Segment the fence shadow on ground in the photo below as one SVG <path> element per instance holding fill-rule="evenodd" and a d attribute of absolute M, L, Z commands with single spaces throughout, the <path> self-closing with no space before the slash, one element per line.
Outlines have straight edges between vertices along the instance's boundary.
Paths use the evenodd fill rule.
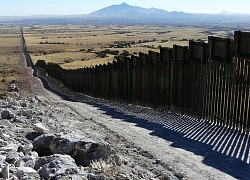
<path fill-rule="evenodd" d="M 51 87 L 51 85 L 50 85 L 45 77 L 47 75 L 43 75 L 45 74 L 45 71 L 40 68 L 36 68 L 38 67 L 32 69 L 34 70 L 33 72 L 33 76 L 38 78 L 40 79 L 42 83 L 44 88 L 51 92 L 52 92 L 60 97 L 64 100 L 76 102 L 77 101 L 69 97 L 71 96 L 67 95 L 67 93 L 64 93 L 57 90 Z"/>
<path fill-rule="evenodd" d="M 230 175 L 236 179 L 249 180 L 250 174 L 250 134 L 245 134 L 229 128 L 216 125 L 204 120 L 200 120 L 184 115 L 173 113 L 168 113 L 162 118 L 163 120 L 159 122 L 155 122 L 135 117 L 131 115 L 127 115 L 111 107 L 97 103 L 91 102 L 83 102 L 95 107 L 104 112 L 103 113 L 112 117 L 121 119 L 127 122 L 136 124 L 136 126 L 150 130 L 151 134 L 167 141 L 173 142 L 171 146 L 177 148 L 189 151 L 204 158 L 203 163 Z M 46 79 L 39 77 L 42 81 L 45 88 L 61 97 L 62 99 L 75 102 L 78 101 L 73 99 L 68 95 L 51 88 Z M 33 74 L 37 77 L 36 70 Z"/>
<path fill-rule="evenodd" d="M 139 127 L 152 131 L 151 135 L 157 136 L 160 138 L 173 142 L 171 146 L 192 152 L 197 155 L 204 157 L 203 163 L 209 166 L 213 167 L 234 177 L 237 179 L 242 179 L 249 180 L 250 176 L 250 134 L 246 134 L 229 128 L 215 125 L 207 121 L 195 119 L 185 115 L 169 113 L 164 117 L 164 121 L 160 122 L 154 122 L 139 118 L 119 112 L 113 108 L 95 103 L 85 102 L 91 105 L 97 107 L 106 114 L 115 118 L 118 118 L 130 123 L 135 123 Z"/>

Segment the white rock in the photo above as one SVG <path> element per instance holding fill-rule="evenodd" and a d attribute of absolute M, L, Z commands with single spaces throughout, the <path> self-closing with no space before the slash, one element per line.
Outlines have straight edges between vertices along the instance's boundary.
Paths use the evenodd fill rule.
<path fill-rule="evenodd" d="M 8 144 L 7 146 L 3 147 L 0 148 L 0 151 L 7 151 L 5 152 L 12 151 L 17 151 L 19 146 L 19 144 Z"/>
<path fill-rule="evenodd" d="M 117 154 L 113 154 L 111 157 L 114 161 L 117 166 L 121 166 L 124 162 L 123 158 Z"/>
<path fill-rule="evenodd" d="M 20 179 L 40 179 L 40 177 L 36 170 L 32 169 L 34 168 L 26 167 L 16 167 L 16 171 L 15 175 Z"/>
<path fill-rule="evenodd" d="M 20 161 L 19 159 L 16 163 L 15 161 L 15 165 L 14 163 L 15 167 L 25 167 L 25 162 L 20 159 Z"/>
<path fill-rule="evenodd" d="M 3 133 L 2 136 L 2 138 L 6 140 L 10 138 L 11 137 L 7 134 Z"/>
<path fill-rule="evenodd" d="M 34 123 L 35 130 L 40 134 L 47 134 L 49 132 L 49 128 L 48 130 L 42 123 L 36 123 L 35 125 Z"/>
<path fill-rule="evenodd" d="M 82 165 L 84 166 L 88 166 L 92 160 L 105 159 L 107 159 L 111 153 L 111 149 L 109 144 L 102 139 L 96 138 L 87 138 L 81 135 L 75 133 L 71 133 L 69 134 L 62 134 L 58 135 L 52 140 L 50 145 L 50 149 L 53 154 L 66 154 L 71 155 L 75 159 L 77 163 Z"/>
<path fill-rule="evenodd" d="M 47 101 L 45 97 L 39 96 L 36 95 L 35 98 L 38 102 Z"/>
<path fill-rule="evenodd" d="M 42 115 L 40 116 L 44 115 L 44 112 L 40 110 L 38 110 L 34 112 L 36 115 Z"/>
<path fill-rule="evenodd" d="M 58 135 L 50 134 L 45 134 L 40 136 L 35 139 L 33 144 L 34 148 L 34 150 L 38 152 L 39 154 L 48 155 L 43 153 L 64 154 L 66 154 L 71 156 L 75 159 L 77 163 L 86 166 L 88 166 L 92 160 L 105 159 L 107 159 L 111 153 L 111 149 L 109 144 L 103 140 L 102 139 L 94 138 L 87 138 L 81 135 L 73 133 L 69 133 L 71 134 L 56 134 Z"/>
<path fill-rule="evenodd" d="M 24 116 L 28 116 L 26 117 L 31 118 L 32 114 L 32 110 L 28 109 L 29 110 L 23 110 L 22 115 Z"/>
<path fill-rule="evenodd" d="M 77 174 L 79 170 L 78 169 L 77 165 L 75 163 L 74 159 L 67 155 L 56 154 L 49 156 L 45 156 L 38 159 L 38 161 L 36 161 L 35 168 L 38 172 L 42 178 L 47 179 L 54 179 L 58 176 L 66 176 L 70 174 Z"/>
<path fill-rule="evenodd" d="M 6 156 L 2 155 L 0 155 L 0 166 L 5 162 L 6 158 Z"/>
<path fill-rule="evenodd" d="M 27 145 L 23 146 L 23 150 L 22 150 L 25 155 L 30 154 L 30 152 L 31 152 L 33 148 L 33 144 L 25 144 Z"/>
<path fill-rule="evenodd" d="M 33 158 L 38 158 L 39 156 L 37 152 L 35 151 L 31 151 L 30 154 Z"/>

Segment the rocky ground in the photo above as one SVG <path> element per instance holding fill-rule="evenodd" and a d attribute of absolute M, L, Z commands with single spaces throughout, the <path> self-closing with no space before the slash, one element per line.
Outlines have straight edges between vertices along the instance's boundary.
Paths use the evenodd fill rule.
<path fill-rule="evenodd" d="M 86 116 L 77 112 L 73 107 L 56 95 L 50 93 L 43 89 L 40 80 L 31 78 L 32 70 L 28 68 L 20 68 L 20 78 L 17 83 L 21 92 L 10 92 L 8 99 L 0 101 L 1 113 L 1 118 L 0 123 L 1 127 L 1 138 L 0 153 L 1 165 L 0 174 L 2 179 L 156 179 L 170 179 L 177 179 L 184 176 L 180 173 L 173 174 L 161 164 L 161 160 L 156 158 L 148 151 L 130 142 L 114 131 Z M 71 91 L 71 96 L 76 98 L 78 95 Z M 63 86 L 61 91 L 69 91 Z M 53 87 L 59 83 L 54 81 Z M 16 87 L 13 83 L 10 87 Z"/>
<path fill-rule="evenodd" d="M 242 135 L 243 143 L 239 143 L 239 147 L 231 140 L 232 145 L 221 145 L 225 144 L 221 137 L 228 137 L 224 134 L 229 133 L 230 138 L 226 138 L 230 141 L 235 133 L 231 130 L 222 129 L 209 123 L 178 114 L 160 111 L 147 107 L 143 107 L 125 103 L 95 98 L 73 92 L 62 86 L 60 82 L 47 76 L 43 70 L 27 68 L 23 58 L 19 68 L 19 75 L 16 82 L 19 92 L 10 92 L 8 99 L 0 101 L 1 114 L 0 125 L 0 178 L 5 179 L 113 179 L 143 179 L 147 180 L 152 179 L 234 179 L 249 179 L 250 175 L 249 168 L 249 135 Z M 223 151 L 232 152 L 239 151 L 238 158 L 228 155 Z M 41 80 L 33 76 L 33 74 L 41 78 Z M 209 136 L 205 133 L 214 134 Z"/>

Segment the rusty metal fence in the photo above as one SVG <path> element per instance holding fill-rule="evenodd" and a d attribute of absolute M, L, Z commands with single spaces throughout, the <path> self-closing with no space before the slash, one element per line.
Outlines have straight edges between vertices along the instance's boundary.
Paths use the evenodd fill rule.
<path fill-rule="evenodd" d="M 75 70 L 67 70 L 63 69 L 58 65 L 44 65 L 44 63 L 37 63 L 37 65 L 41 64 L 45 68 L 49 75 L 58 79 L 67 87 L 78 92 L 90 94 L 97 97 L 102 97 L 108 99 L 118 99 L 142 105 L 146 105 L 165 110 L 169 110 L 193 116 L 197 118 L 204 119 L 214 122 L 215 124 L 229 126 L 247 132 L 250 130 L 250 94 L 250 32 L 244 32 L 236 31 L 233 39 L 214 37 L 209 37 L 208 43 L 190 41 L 189 47 L 186 47 L 174 45 L 173 48 L 161 48 L 160 53 L 151 51 L 147 54 L 141 53 L 137 56 L 127 57 L 122 60 L 114 61 L 105 65 L 100 65 L 93 67 L 82 68 Z"/>

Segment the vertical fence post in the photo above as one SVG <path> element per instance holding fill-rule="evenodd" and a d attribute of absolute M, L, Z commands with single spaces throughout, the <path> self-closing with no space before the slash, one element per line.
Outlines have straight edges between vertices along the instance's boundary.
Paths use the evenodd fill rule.
<path fill-rule="evenodd" d="M 130 59 L 129 57 L 125 57 L 124 60 L 124 77 L 125 77 L 124 81 L 124 85 L 125 93 L 124 92 L 125 97 L 124 98 L 128 101 L 132 100 L 131 99 L 131 91 L 130 87 L 131 89 L 130 85 L 131 87 L 130 82 Z"/>
<path fill-rule="evenodd" d="M 189 78 L 188 82 L 192 83 L 192 85 L 188 86 L 187 93 L 188 94 L 187 99 L 188 107 L 190 111 L 197 115 L 197 116 L 200 120 L 203 116 L 204 108 L 203 104 L 205 95 L 205 91 L 204 87 L 206 80 L 205 64 L 206 60 L 208 57 L 206 44 L 203 42 L 198 42 L 190 41 L 189 44 L 189 48 L 190 66 L 189 75 L 188 73 Z"/>
<path fill-rule="evenodd" d="M 123 95 L 123 87 L 124 89 L 123 85 L 124 85 L 122 76 L 123 74 L 122 60 L 118 59 L 120 60 L 117 60 L 117 81 L 116 79 L 117 83 L 117 97 L 118 99 L 122 99 Z"/>
<path fill-rule="evenodd" d="M 138 102 L 138 72 L 139 68 L 138 63 L 139 59 L 138 61 L 139 58 L 136 56 L 132 55 L 131 58 L 131 76 L 132 82 L 131 84 L 133 88 L 132 91 L 132 101 L 134 102 Z"/>
<path fill-rule="evenodd" d="M 114 98 L 115 98 L 117 99 L 119 95 L 118 96 L 119 92 L 118 93 L 119 80 L 118 82 L 119 78 L 118 65 L 117 61 L 113 61 L 113 90 Z"/>
<path fill-rule="evenodd" d="M 151 86 L 149 86 L 150 88 L 149 100 L 151 104 L 155 107 L 158 107 L 159 105 L 159 93 L 157 92 L 159 89 L 159 79 L 158 75 L 159 59 L 159 53 L 157 52 L 150 51 L 148 52 L 149 56 L 149 64 L 150 62 L 149 69 L 149 78 L 148 76 Z"/>
<path fill-rule="evenodd" d="M 182 113 L 184 113 L 186 110 L 186 87 L 187 83 L 186 79 L 187 75 L 187 69 L 184 67 L 188 60 L 188 51 L 187 47 L 180 46 L 174 45 L 173 50 L 173 60 L 171 66 L 171 89 L 171 105 L 173 105 L 175 109 Z"/>
<path fill-rule="evenodd" d="M 172 49 L 168 48 L 161 48 L 160 51 L 159 71 L 159 101 L 161 105 L 161 108 L 165 110 L 169 110 L 170 106 L 170 100 L 171 86 L 170 88 L 171 82 L 171 69 L 172 53 L 173 53 Z"/>
<path fill-rule="evenodd" d="M 104 64 L 103 67 L 103 73 L 104 71 L 103 79 L 104 93 L 104 98 L 108 99 L 109 91 L 108 84 L 109 86 L 109 80 L 108 76 L 109 78 L 108 73 L 108 65 Z"/>
<path fill-rule="evenodd" d="M 147 68 L 147 59 L 148 55 L 143 53 L 139 53 L 139 57 L 140 61 L 139 59 L 140 64 L 137 65 L 140 66 L 139 77 L 139 83 L 138 96 L 139 100 L 142 104 L 146 104 L 146 99 L 147 85 L 146 87 L 147 83 L 147 78 L 146 74 Z"/>

